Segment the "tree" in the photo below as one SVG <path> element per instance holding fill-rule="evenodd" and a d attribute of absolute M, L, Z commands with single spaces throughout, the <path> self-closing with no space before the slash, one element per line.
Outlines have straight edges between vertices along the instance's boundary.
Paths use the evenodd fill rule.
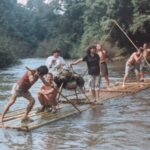
<path fill-rule="evenodd" d="M 138 45 L 140 45 L 144 43 L 145 42 L 149 42 L 150 36 L 150 9 L 150 5 L 149 0 L 144 0 L 140 1 L 136 0 L 132 0 L 133 5 L 134 7 L 133 22 L 132 26 L 130 28 L 131 33 L 133 34 L 133 38 L 136 40 Z"/>

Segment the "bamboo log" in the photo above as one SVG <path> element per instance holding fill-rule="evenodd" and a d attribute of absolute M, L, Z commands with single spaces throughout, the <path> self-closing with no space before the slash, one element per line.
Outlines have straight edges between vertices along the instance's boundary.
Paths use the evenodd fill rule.
<path fill-rule="evenodd" d="M 43 114 L 43 116 L 39 115 L 37 116 L 35 116 L 31 119 L 34 119 L 34 122 L 29 123 L 25 124 L 21 124 L 20 121 L 20 119 L 17 119 L 9 121 L 3 126 L 6 128 L 11 128 L 20 130 L 24 130 L 26 131 L 34 129 L 49 123 L 59 120 L 66 117 L 77 113 L 77 111 L 69 110 L 68 108 L 66 109 L 64 110 L 65 109 L 60 109 L 63 110 L 59 112 L 55 114 L 49 113 Z M 81 111 L 84 111 L 90 108 L 90 105 L 88 105 L 84 106 L 86 105 L 80 107 Z M 70 109 L 69 105 L 68 106 Z"/>
<path fill-rule="evenodd" d="M 131 85 L 135 86 L 142 85 L 149 85 L 150 87 L 150 81 L 149 83 L 147 82 L 126 82 L 125 85 Z M 120 83 L 121 85 L 121 82 L 117 82 Z"/>

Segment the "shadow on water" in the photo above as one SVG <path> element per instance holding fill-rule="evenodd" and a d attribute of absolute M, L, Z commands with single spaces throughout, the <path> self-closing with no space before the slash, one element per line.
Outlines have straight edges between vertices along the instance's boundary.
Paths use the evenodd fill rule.
<path fill-rule="evenodd" d="M 70 150 L 148 150 L 150 146 L 150 98 L 149 89 L 141 92 L 133 95 L 121 98 L 113 99 L 105 101 L 104 104 L 93 109 L 91 109 L 80 114 L 75 115 L 42 127 L 31 132 L 19 132 L 12 130 L 0 129 L 0 149 L 5 150 Z M 1 83 L 0 90 L 4 95 L 8 95 L 8 91 L 11 89 L 11 85 L 17 80 L 24 70 L 25 65 L 33 66 L 32 68 L 36 67 L 44 63 L 44 59 L 25 59 L 21 65 L 15 66 L 12 68 L 8 68 L 7 70 L 1 71 L 0 76 Z M 120 80 L 123 73 L 123 69 L 119 68 L 119 70 L 110 67 L 111 77 L 111 82 L 115 82 Z M 26 102 L 19 99 L 12 109 L 15 109 L 26 106 Z M 40 85 L 39 81 L 32 89 L 33 96 L 36 96 L 36 93 Z M 0 105 L 2 110 L 2 108 L 7 101 L 1 99 Z M 74 69 L 80 70 L 80 65 L 79 68 Z M 81 68 L 84 68 L 84 64 Z"/>

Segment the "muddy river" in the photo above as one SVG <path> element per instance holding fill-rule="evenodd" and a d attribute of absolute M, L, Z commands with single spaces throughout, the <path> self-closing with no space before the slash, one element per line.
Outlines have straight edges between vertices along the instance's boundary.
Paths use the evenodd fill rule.
<path fill-rule="evenodd" d="M 121 98 L 117 98 L 105 101 L 103 105 L 97 106 L 96 108 L 88 110 L 80 114 L 75 115 L 39 128 L 34 130 L 30 132 L 19 132 L 14 130 L 8 129 L 0 129 L 0 150 L 149 150 L 150 148 L 150 89 L 147 89 L 136 94 Z M 3 108 L 6 103 L 10 93 L 11 87 L 24 72 L 25 70 L 25 66 L 28 66 L 32 68 L 35 68 L 45 63 L 45 59 L 34 59 L 25 59 L 21 60 L 22 63 L 6 69 L 0 70 L 0 112 L 2 112 Z M 114 63 L 109 65 L 109 71 L 111 84 L 121 81 L 124 73 L 124 63 Z M 11 109 L 12 110 L 18 109 L 26 107 L 27 103 L 23 98 L 18 98 L 18 99 Z M 42 82 L 38 81 L 32 88 L 31 91 L 34 97 L 36 98 L 36 94 Z M 86 70 L 85 64 L 74 66 L 74 70 L 80 73 L 84 73 Z M 106 85 L 105 84 L 102 79 L 102 86 Z M 39 105 L 38 101 L 36 101 L 36 105 Z"/>

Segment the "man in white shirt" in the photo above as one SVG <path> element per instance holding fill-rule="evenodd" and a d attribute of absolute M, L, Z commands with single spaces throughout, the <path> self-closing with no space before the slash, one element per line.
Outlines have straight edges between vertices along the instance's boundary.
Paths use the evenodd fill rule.
<path fill-rule="evenodd" d="M 58 49 L 54 49 L 56 50 L 52 51 L 52 55 L 48 57 L 46 61 L 46 65 L 48 68 L 49 72 L 51 72 L 54 76 L 58 76 L 60 69 L 65 65 L 65 61 L 64 60 L 60 55 L 60 50 Z"/>

